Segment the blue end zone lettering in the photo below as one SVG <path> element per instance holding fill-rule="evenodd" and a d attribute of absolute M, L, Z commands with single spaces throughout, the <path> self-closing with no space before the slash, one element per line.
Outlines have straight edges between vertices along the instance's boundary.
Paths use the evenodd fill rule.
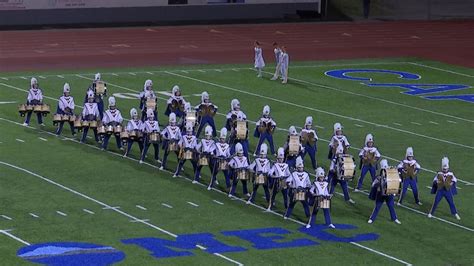
<path fill-rule="evenodd" d="M 438 96 L 425 96 L 424 98 L 431 100 L 458 100 L 465 101 L 470 103 L 474 103 L 474 94 L 467 94 L 465 95 L 456 95 Z"/>
<path fill-rule="evenodd" d="M 200 234 L 191 234 L 179 235 L 175 241 L 157 238 L 139 238 L 122 240 L 122 243 L 127 244 L 135 244 L 151 252 L 151 255 L 157 258 L 164 258 L 186 256 L 190 256 L 195 255 L 190 251 L 181 251 L 184 250 L 192 250 L 196 248 L 196 245 L 201 245 L 206 247 L 206 252 L 211 253 L 236 252 L 245 251 L 245 248 L 239 247 L 229 246 L 215 239 L 213 234 L 207 233 L 202 233 Z M 182 249 L 180 251 L 175 249 Z"/>
<path fill-rule="evenodd" d="M 308 239 L 297 239 L 289 241 L 283 242 L 284 238 L 285 237 L 281 235 L 291 234 L 291 232 L 285 229 L 281 228 L 265 228 L 261 229 L 253 229 L 234 231 L 226 231 L 220 232 L 224 235 L 229 236 L 235 236 L 252 243 L 254 248 L 259 249 L 271 249 L 282 248 L 297 247 L 318 245 L 320 244 L 316 242 Z"/>
<path fill-rule="evenodd" d="M 416 84 L 384 83 L 362 83 L 371 87 L 398 87 L 409 90 L 407 91 L 401 92 L 408 95 L 414 95 L 427 94 L 444 92 L 454 90 L 459 90 L 469 88 L 469 86 L 460 84 Z"/>
<path fill-rule="evenodd" d="M 383 70 L 379 69 L 343 69 L 341 70 L 335 70 L 327 71 L 326 70 L 325 75 L 335 78 L 341 79 L 345 79 L 359 81 L 372 81 L 372 79 L 370 78 L 354 77 L 347 75 L 350 73 L 380 73 L 398 75 L 399 79 L 413 80 L 417 80 L 421 78 L 421 76 L 417 74 L 410 73 L 401 71 Z"/>
<path fill-rule="evenodd" d="M 300 228 L 299 231 L 306 234 L 321 240 L 328 241 L 339 242 L 343 242 L 347 243 L 350 242 L 373 241 L 378 239 L 379 235 L 374 233 L 360 234 L 355 235 L 350 237 L 340 237 L 326 231 L 327 230 L 331 231 L 338 230 L 350 230 L 357 229 L 357 227 L 353 225 L 345 224 L 335 224 L 336 228 L 335 229 L 331 229 L 324 225 L 315 225 L 308 229 L 304 227 Z"/>

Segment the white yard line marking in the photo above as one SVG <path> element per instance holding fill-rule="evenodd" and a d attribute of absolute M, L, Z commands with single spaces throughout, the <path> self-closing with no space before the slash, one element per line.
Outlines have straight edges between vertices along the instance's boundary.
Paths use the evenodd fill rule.
<path fill-rule="evenodd" d="M 29 215 L 35 218 L 39 218 L 39 216 L 33 213 L 29 213 Z"/>
<path fill-rule="evenodd" d="M 16 141 L 24 143 L 25 141 L 21 139 L 18 139 L 17 137 Z"/>
<path fill-rule="evenodd" d="M 358 124 L 354 124 L 355 126 L 360 127 L 365 127 L 362 125 Z"/>
<path fill-rule="evenodd" d="M 129 75 L 136 76 L 136 74 L 132 72 L 128 73 Z"/>
<path fill-rule="evenodd" d="M 412 62 L 408 62 L 408 64 L 410 64 L 423 67 L 432 69 L 453 74 L 455 74 L 467 77 L 474 78 L 474 76 L 472 75 L 467 74 L 454 71 L 444 69 L 427 65 L 422 64 L 420 63 Z"/>
<path fill-rule="evenodd" d="M 64 76 L 60 75 L 57 75 L 58 78 L 64 79 Z"/>
<path fill-rule="evenodd" d="M 393 123 L 393 124 L 398 126 L 402 126 L 402 124 L 394 122 Z"/>
<path fill-rule="evenodd" d="M 44 76 L 37 76 L 42 79 L 46 79 L 46 77 Z"/>
<path fill-rule="evenodd" d="M 447 120 L 447 122 L 455 124 L 457 124 L 457 122 L 451 120 Z"/>
<path fill-rule="evenodd" d="M 225 204 L 221 202 L 216 200 L 214 200 L 212 201 L 220 205 L 224 205 Z"/>
<path fill-rule="evenodd" d="M 151 220 L 147 219 L 138 219 L 136 220 L 130 220 L 130 222 L 138 222 L 143 223 L 144 222 L 148 222 Z"/>
<path fill-rule="evenodd" d="M 144 207 L 140 205 L 136 205 L 136 207 L 142 210 L 146 211 L 147 209 Z"/>
<path fill-rule="evenodd" d="M 168 208 L 172 208 L 174 207 L 170 205 L 165 203 L 161 203 L 161 205 L 166 207 Z"/>
<path fill-rule="evenodd" d="M 205 73 L 207 72 L 204 70 L 198 70 L 198 72 Z"/>
<path fill-rule="evenodd" d="M 185 70 L 181 70 L 182 73 L 184 73 L 188 74 L 189 72 Z"/>
<path fill-rule="evenodd" d="M 410 122 L 411 124 L 420 125 L 421 126 L 423 124 L 416 122 Z"/>
<path fill-rule="evenodd" d="M 40 137 L 37 138 L 39 139 L 46 142 L 47 141 L 49 141 L 47 139 Z"/>
<path fill-rule="evenodd" d="M 118 74 L 114 73 L 109 73 L 114 76 L 120 76 Z"/>
<path fill-rule="evenodd" d="M 27 80 L 27 78 L 22 76 L 19 78 L 26 80 Z"/>
<path fill-rule="evenodd" d="M 219 69 L 215 69 L 216 72 L 223 72 L 223 71 Z"/>
<path fill-rule="evenodd" d="M 447 143 L 452 145 L 474 150 L 474 147 L 460 143 L 455 142 L 434 137 L 398 128 L 393 127 L 386 125 L 382 125 L 372 122 L 344 115 L 339 114 L 324 110 L 306 106 L 295 103 L 288 101 L 279 99 L 250 92 L 215 83 L 191 77 L 167 71 L 165 72 L 167 74 L 180 77 L 187 79 L 221 88 L 228 90 L 237 92 L 243 94 L 245 94 L 260 98 L 265 99 L 295 107 L 321 113 L 328 115 L 356 121 L 364 123 L 375 126 L 380 126 L 391 130 L 400 132 L 416 136 L 423 138 L 430 139 L 438 142 Z"/>
<path fill-rule="evenodd" d="M 151 72 L 146 72 L 146 74 L 153 75 L 155 75 Z"/>
<path fill-rule="evenodd" d="M 62 216 L 67 216 L 67 214 L 63 212 L 59 211 L 56 211 L 56 213 Z"/>
<path fill-rule="evenodd" d="M 102 209 L 107 210 L 116 210 L 120 209 L 120 206 L 105 206 L 107 207 L 103 207 Z"/>
<path fill-rule="evenodd" d="M 195 207 L 199 207 L 199 205 L 189 201 L 187 201 L 187 203 Z"/>
<path fill-rule="evenodd" d="M 100 201 L 77 191 L 63 185 L 40 175 L 26 169 L 1 161 L 0 160 L 0 164 L 2 164 L 18 170 L 22 171 L 39 178 L 45 181 L 62 189 L 70 192 L 76 195 L 94 202 L 106 208 L 112 209 L 114 211 L 133 220 L 137 220 L 138 223 L 141 223 L 159 231 L 175 238 L 179 236 L 146 221 L 141 220 L 132 215 L 125 212 Z M 213 255 L 221 257 L 221 258 L 226 257 L 226 261 L 227 260 L 231 261 L 231 259 L 221 254 L 217 253 L 213 253 Z M 235 261 L 235 265 L 236 264 L 240 266 L 243 265 L 242 263 Z"/>
<path fill-rule="evenodd" d="M 429 121 L 429 123 L 437 125 L 439 125 L 439 123 L 433 121 Z"/>
<path fill-rule="evenodd" d="M 87 209 L 83 209 L 84 212 L 91 214 L 96 214 L 94 212 Z"/>
<path fill-rule="evenodd" d="M 26 241 L 23 240 L 18 237 L 17 237 L 12 234 L 8 232 L 13 230 L 7 229 L 9 230 L 0 230 L 0 233 L 5 235 L 15 240 L 28 246 L 32 245 Z"/>
<path fill-rule="evenodd" d="M 8 81 L 10 79 L 3 77 L 1 79 Z"/>
<path fill-rule="evenodd" d="M 14 220 L 10 217 L 8 216 L 1 214 L 3 215 L 0 215 L 2 218 L 9 220 Z"/>
<path fill-rule="evenodd" d="M 232 71 L 238 72 L 239 70 L 240 69 L 234 68 L 233 67 Z"/>
<path fill-rule="evenodd" d="M 430 186 L 426 186 L 426 188 L 431 189 L 431 187 Z"/>

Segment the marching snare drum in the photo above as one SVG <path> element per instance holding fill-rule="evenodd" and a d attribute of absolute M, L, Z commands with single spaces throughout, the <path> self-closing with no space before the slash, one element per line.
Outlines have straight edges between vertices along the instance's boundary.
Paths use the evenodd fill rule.
<path fill-rule="evenodd" d="M 48 104 L 44 104 L 40 105 L 41 107 L 41 111 L 43 115 L 45 115 L 49 113 L 50 113 L 50 105 Z"/>
<path fill-rule="evenodd" d="M 228 162 L 227 160 L 223 158 L 219 158 L 218 161 L 218 170 L 227 170 L 228 168 Z"/>
<path fill-rule="evenodd" d="M 123 130 L 122 125 L 119 124 L 114 127 L 114 132 L 116 135 L 120 135 L 120 134 L 122 131 Z"/>
<path fill-rule="evenodd" d="M 25 104 L 20 104 L 18 107 L 19 113 L 22 115 L 27 112 L 27 105 Z"/>
<path fill-rule="evenodd" d="M 248 174 L 248 170 L 246 168 L 242 168 L 240 169 L 236 169 L 236 175 L 237 179 L 242 180 L 247 180 L 249 179 Z"/>
<path fill-rule="evenodd" d="M 193 159 L 193 153 L 192 149 L 185 149 L 182 154 L 181 156 L 182 158 L 180 159 L 189 160 Z"/>
<path fill-rule="evenodd" d="M 170 140 L 168 144 L 168 151 L 173 152 L 179 151 L 178 150 L 178 144 L 176 140 Z"/>
<path fill-rule="evenodd" d="M 80 117 L 77 117 L 75 121 L 74 122 L 74 127 L 80 129 L 82 126 L 82 122 Z"/>
<path fill-rule="evenodd" d="M 98 123 L 97 122 L 96 120 L 93 120 L 89 122 L 89 127 L 92 128 L 97 128 Z"/>
<path fill-rule="evenodd" d="M 304 201 L 305 199 L 306 194 L 305 190 L 299 189 L 295 189 L 294 192 L 294 201 Z"/>
<path fill-rule="evenodd" d="M 42 112 L 42 106 L 40 105 L 33 105 L 33 111 L 36 112 Z"/>
<path fill-rule="evenodd" d="M 26 105 L 26 111 L 33 111 L 34 106 L 32 105 Z"/>
<path fill-rule="evenodd" d="M 145 105 L 147 109 L 151 109 L 154 110 L 156 106 L 156 99 L 154 98 L 147 98 L 145 104 Z"/>
<path fill-rule="evenodd" d="M 330 201 L 329 197 L 324 196 L 320 196 L 322 197 L 319 197 L 318 204 L 319 208 L 324 209 L 330 209 Z"/>
<path fill-rule="evenodd" d="M 73 114 L 69 116 L 69 120 L 70 122 L 74 122 L 76 120 L 76 116 Z"/>
<path fill-rule="evenodd" d="M 350 181 L 354 178 L 355 174 L 355 170 L 356 166 L 354 162 L 354 159 L 352 155 L 345 154 L 343 155 L 337 159 L 337 167 L 336 165 L 337 175 L 338 179 L 343 179 L 349 181 Z"/>
<path fill-rule="evenodd" d="M 126 131 L 122 131 L 120 134 L 120 138 L 123 140 L 127 140 L 129 137 L 129 133 Z"/>
<path fill-rule="evenodd" d="M 64 115 L 61 115 L 61 121 L 65 121 L 63 122 L 69 121 L 70 117 L 70 116 L 66 114 L 62 114 Z"/>
<path fill-rule="evenodd" d="M 398 173 L 398 170 L 394 168 L 388 168 L 390 169 L 386 169 L 386 178 L 387 182 L 386 195 L 393 194 L 397 195 L 400 191 L 400 185 L 401 181 Z"/>
<path fill-rule="evenodd" d="M 114 131 L 114 127 L 111 125 L 107 125 L 106 127 L 105 125 L 105 130 L 107 134 L 112 134 Z"/>
<path fill-rule="evenodd" d="M 265 184 L 267 179 L 267 176 L 263 174 L 259 173 L 261 174 L 256 174 L 255 177 L 255 183 L 261 185 L 261 184 Z"/>
<path fill-rule="evenodd" d="M 198 164 L 200 166 L 205 166 L 209 165 L 209 156 L 205 154 L 201 154 L 199 157 Z"/>
<path fill-rule="evenodd" d="M 160 140 L 160 134 L 157 132 L 153 132 L 149 134 L 149 141 L 152 143 L 158 143 Z"/>
<path fill-rule="evenodd" d="M 82 127 L 89 127 L 89 121 L 87 120 L 83 120 L 81 123 Z"/>
<path fill-rule="evenodd" d="M 97 128 L 97 133 L 100 135 L 102 135 L 106 133 L 106 129 L 104 125 L 99 125 Z"/>
<path fill-rule="evenodd" d="M 54 114 L 53 117 L 53 123 L 57 123 L 61 121 L 62 121 L 62 117 L 61 114 Z"/>

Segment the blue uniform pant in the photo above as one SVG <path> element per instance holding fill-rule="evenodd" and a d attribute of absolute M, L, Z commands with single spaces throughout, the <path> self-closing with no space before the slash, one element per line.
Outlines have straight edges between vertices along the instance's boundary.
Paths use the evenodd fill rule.
<path fill-rule="evenodd" d="M 99 97 L 100 100 L 97 103 L 100 119 L 101 120 L 103 119 L 104 109 L 104 105 L 102 97 Z"/>
<path fill-rule="evenodd" d="M 28 124 L 30 123 L 30 121 L 33 111 L 28 111 L 26 116 L 25 123 Z M 38 124 L 42 124 L 43 122 L 43 118 L 41 113 L 40 112 L 36 112 L 38 123 Z"/>
<path fill-rule="evenodd" d="M 212 177 L 211 186 L 213 186 L 217 178 L 219 171 L 222 171 L 224 175 L 226 184 L 226 187 L 229 188 L 231 187 L 230 176 L 230 171 L 228 170 L 218 170 L 218 168 L 219 167 L 215 166 L 214 171 Z"/>
<path fill-rule="evenodd" d="M 254 202 L 258 189 L 260 185 L 254 183 L 253 188 L 253 190 L 250 198 L 249 201 Z M 262 185 L 264 190 L 266 201 L 268 202 L 270 198 L 270 194 L 269 192 L 268 185 L 266 184 L 264 184 Z"/>
<path fill-rule="evenodd" d="M 59 122 L 58 123 L 58 127 L 56 131 L 56 135 L 60 135 L 62 131 L 64 124 L 67 121 L 61 121 Z M 68 122 L 70 126 L 72 136 L 73 134 L 74 136 L 75 132 L 74 123 L 69 121 Z"/>
<path fill-rule="evenodd" d="M 143 150 L 143 142 L 141 141 L 136 140 L 128 139 L 127 144 L 127 149 L 125 153 L 125 156 L 129 156 L 128 155 L 131 149 L 134 142 L 137 142 L 139 146 L 140 151 L 140 155 L 142 154 Z"/>
<path fill-rule="evenodd" d="M 364 165 L 361 170 L 361 174 L 358 182 L 357 189 L 361 189 L 363 184 L 363 181 L 367 172 L 369 172 L 371 176 L 372 180 L 372 182 L 375 180 L 376 176 L 376 171 L 375 166 L 373 166 L 369 164 L 370 165 Z"/>
<path fill-rule="evenodd" d="M 157 143 L 151 143 L 147 141 L 146 140 L 143 147 L 142 156 L 141 154 L 141 159 L 143 162 L 150 146 L 150 144 L 152 144 L 154 148 L 154 158 L 155 160 L 159 160 L 159 144 Z"/>
<path fill-rule="evenodd" d="M 386 202 L 388 208 L 390 213 L 391 219 L 393 221 L 394 221 L 398 218 L 397 217 L 394 207 L 394 196 L 392 195 L 388 195 L 390 196 L 377 196 L 375 202 L 375 207 L 370 217 L 371 221 L 375 221 L 380 209 L 384 202 Z"/>
<path fill-rule="evenodd" d="M 162 163 L 162 167 L 165 168 L 166 168 L 167 160 L 168 157 L 170 152 L 169 153 L 168 146 L 168 140 L 164 140 L 163 143 L 162 147 L 164 150 L 164 155 Z M 175 153 L 178 158 L 178 154 L 176 151 Z"/>
<path fill-rule="evenodd" d="M 230 193 L 231 195 L 235 195 L 235 191 L 238 184 L 239 179 L 233 174 L 233 170 L 231 173 L 231 176 L 233 176 L 232 185 Z M 243 188 L 243 194 L 245 195 L 249 193 L 248 190 L 247 184 L 247 180 L 241 180 L 241 181 Z"/>
<path fill-rule="evenodd" d="M 88 133 L 89 127 L 83 127 L 83 132 L 82 136 L 81 141 L 82 142 L 84 143 L 86 139 Z M 92 128 L 94 135 L 95 141 L 98 142 L 99 140 L 97 133 L 97 128 Z"/>
<path fill-rule="evenodd" d="M 262 144 L 266 139 L 269 145 L 270 149 L 270 150 L 272 154 L 275 154 L 275 152 L 273 140 L 273 135 L 267 132 L 263 132 L 265 133 L 261 133 L 260 136 L 258 144 L 256 148 L 256 149 L 255 153 L 259 153 L 261 144 Z"/>
<path fill-rule="evenodd" d="M 289 206 L 285 214 L 285 217 L 290 217 L 295 205 L 297 202 L 301 202 L 303 206 L 306 217 L 309 217 L 310 215 L 310 213 L 308 203 L 306 200 L 302 201 L 294 201 L 292 195 L 290 195 L 290 201 Z"/>
<path fill-rule="evenodd" d="M 186 160 L 182 159 L 184 160 L 179 160 L 179 162 L 175 172 L 176 177 L 177 176 L 180 174 L 182 167 L 183 169 L 184 164 L 186 161 L 190 161 L 193 167 L 193 172 L 196 172 L 197 167 L 197 163 L 193 160 Z M 166 152 L 165 155 L 166 157 Z"/>
<path fill-rule="evenodd" d="M 200 174 L 203 167 L 204 166 L 200 165 L 195 167 L 195 176 L 194 180 L 199 182 L 200 180 Z M 212 176 L 213 170 L 213 161 L 211 160 L 209 160 L 209 164 L 208 166 L 210 170 Z"/>
<path fill-rule="evenodd" d="M 417 178 L 415 178 L 413 179 L 408 177 L 403 180 L 402 194 L 401 192 L 401 194 L 398 202 L 401 204 L 409 186 L 411 187 L 415 200 L 416 204 L 417 203 L 421 202 L 419 201 L 417 185 Z"/>
<path fill-rule="evenodd" d="M 108 144 L 109 140 L 111 137 L 113 135 L 115 136 L 117 147 L 119 149 L 122 147 L 122 143 L 119 135 L 116 134 L 105 134 L 103 141 L 102 146 L 103 149 L 107 149 Z"/>
<path fill-rule="evenodd" d="M 285 208 L 288 208 L 288 190 L 289 189 L 280 187 L 280 179 L 278 178 L 269 178 L 269 188 L 271 191 L 271 196 L 272 206 L 270 207 L 273 207 L 277 193 L 281 191 L 282 195 L 283 195 L 284 205 Z"/>
<path fill-rule="evenodd" d="M 444 188 L 440 189 L 439 188 L 436 194 L 434 202 L 430 211 L 431 214 L 435 214 L 434 213 L 439 203 L 442 199 L 444 197 L 447 201 L 449 205 L 451 213 L 452 214 L 454 215 L 458 213 L 457 212 L 454 202 L 452 191 L 450 189 L 449 191 Z"/>
<path fill-rule="evenodd" d="M 304 153 L 302 154 L 302 158 L 303 160 L 305 156 L 307 153 L 310 157 L 313 169 L 315 169 L 317 168 L 316 157 L 317 148 L 316 145 L 312 145 L 306 144 L 304 147 Z"/>
<path fill-rule="evenodd" d="M 200 122 L 199 127 L 195 136 L 199 138 L 201 132 L 204 127 L 208 124 L 212 127 L 213 132 L 213 136 L 216 137 L 217 135 L 217 133 L 213 117 L 209 116 L 204 116 L 200 118 Z"/>
<path fill-rule="evenodd" d="M 346 180 L 342 179 L 337 179 L 334 175 L 331 179 L 331 185 L 329 193 L 332 194 L 334 193 L 335 188 L 338 183 L 340 184 L 344 195 L 344 200 L 346 201 L 350 200 L 350 198 L 348 190 L 348 185 Z"/>

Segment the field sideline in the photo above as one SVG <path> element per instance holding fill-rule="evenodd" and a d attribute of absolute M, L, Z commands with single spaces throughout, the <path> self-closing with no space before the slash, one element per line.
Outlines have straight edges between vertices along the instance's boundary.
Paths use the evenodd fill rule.
<path fill-rule="evenodd" d="M 126 254 L 123 264 L 181 264 L 192 263 L 223 264 L 227 262 L 247 265 L 278 264 L 290 256 L 296 259 L 289 264 L 310 262 L 316 255 L 322 263 L 342 263 L 361 264 L 453 264 L 468 265 L 474 263 L 474 257 L 469 251 L 473 241 L 460 241 L 470 239 L 474 230 L 474 213 L 469 207 L 473 200 L 474 181 L 469 168 L 474 159 L 472 103 L 456 100 L 429 100 L 419 96 L 403 94 L 401 88 L 379 88 L 326 76 L 325 72 L 337 69 L 384 69 L 414 73 L 421 76 L 420 80 L 402 82 L 413 84 L 465 84 L 470 88 L 439 93 L 443 95 L 474 94 L 474 70 L 410 58 L 347 61 L 297 62 L 290 67 L 290 84 L 284 85 L 269 80 L 272 67 L 267 67 L 265 79 L 257 79 L 252 69 L 244 65 L 215 65 L 148 68 L 94 69 L 71 71 L 23 72 L 0 75 L 0 135 L 2 184 L 0 188 L 0 234 L 0 255 L 9 264 L 21 264 L 25 261 L 16 256 L 16 250 L 27 244 L 62 241 L 88 242 L 109 245 Z M 208 170 L 203 170 L 203 183 L 199 186 L 190 184 L 192 174 L 187 164 L 184 178 L 172 179 L 169 171 L 159 172 L 157 164 L 150 159 L 144 166 L 137 163 L 137 146 L 128 160 L 122 158 L 112 141 L 109 145 L 109 151 L 104 153 L 90 140 L 87 145 L 80 145 L 75 138 L 71 138 L 68 127 L 63 128 L 63 137 L 55 137 L 50 115 L 46 119 L 46 127 L 40 129 L 34 116 L 29 128 L 22 127 L 15 104 L 24 102 L 30 76 L 34 74 L 38 79 L 48 102 L 55 110 L 64 82 L 69 82 L 79 110 L 85 90 L 95 72 L 101 72 L 111 94 L 115 95 L 123 116 L 128 120 L 130 108 L 139 105 L 134 95 L 140 92 L 145 79 L 151 78 L 160 94 L 158 109 L 160 125 L 166 124 L 168 118 L 163 115 L 166 95 L 176 83 L 180 86 L 187 100 L 196 106 L 200 99 L 197 95 L 206 90 L 220 110 L 215 122 L 218 129 L 222 127 L 232 98 L 238 98 L 250 121 L 257 121 L 263 105 L 269 104 L 278 127 L 275 137 L 276 147 L 282 146 L 289 125 L 302 126 L 307 115 L 313 116 L 318 134 L 318 163 L 328 170 L 327 147 L 334 122 L 341 122 L 352 146 L 351 153 L 356 156 L 368 132 L 374 134 L 376 145 L 393 166 L 403 157 L 407 146 L 412 146 L 423 169 L 419 177 L 419 187 L 422 206 L 416 206 L 410 190 L 403 205 L 396 208 L 402 226 L 389 221 L 388 212 L 384 206 L 375 224 L 369 226 L 366 222 L 375 204 L 367 198 L 370 177 L 366 176 L 363 193 L 351 193 L 356 205 L 344 203 L 339 193 L 333 201 L 331 211 L 334 224 L 347 224 L 357 226 L 354 230 L 334 230 L 337 236 L 346 237 L 356 234 L 376 233 L 378 240 L 337 242 L 310 237 L 299 228 L 307 222 L 298 204 L 292 221 L 283 221 L 281 195 L 275 212 L 264 213 L 265 203 L 261 191 L 254 207 L 246 206 L 241 199 L 229 199 L 223 192 L 222 177 L 218 177 L 221 185 L 210 193 L 205 188 L 210 180 Z M 172 240 L 180 235 L 209 232 L 225 244 L 246 248 L 241 252 L 206 252 L 206 247 L 199 245 L 193 255 L 156 260 L 144 249 L 125 243 L 124 239 L 154 237 Z M 435 219 L 426 218 L 434 197 L 428 189 L 444 155 L 451 158 L 450 164 L 458 179 L 458 193 L 454 201 L 463 220 L 457 222 L 450 214 L 447 204 L 443 201 L 438 208 Z M 259 249 L 240 238 L 224 236 L 227 231 L 277 227 L 290 231 L 284 241 L 304 238 L 319 242 L 318 246 L 310 245 L 281 249 Z M 370 77 L 378 83 L 400 83 L 400 78 L 390 75 L 361 73 L 356 76 Z M 170 155 L 169 170 L 174 171 L 175 159 Z M 251 151 L 258 141 L 250 136 Z M 310 171 L 310 162 L 306 157 L 306 169 Z M 323 222 L 319 213 L 317 223 Z M 444 243 L 457 243 L 447 247 Z M 250 134 L 255 129 L 251 123 Z"/>

